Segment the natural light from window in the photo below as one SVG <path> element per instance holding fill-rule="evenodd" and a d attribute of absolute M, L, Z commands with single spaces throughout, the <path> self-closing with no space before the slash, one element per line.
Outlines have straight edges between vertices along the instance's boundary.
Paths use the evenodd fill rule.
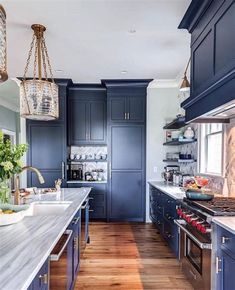
<path fill-rule="evenodd" d="M 199 157 L 200 163 L 200 173 L 223 176 L 223 125 L 221 124 L 213 123 L 211 124 L 201 124 L 200 141 Z"/>

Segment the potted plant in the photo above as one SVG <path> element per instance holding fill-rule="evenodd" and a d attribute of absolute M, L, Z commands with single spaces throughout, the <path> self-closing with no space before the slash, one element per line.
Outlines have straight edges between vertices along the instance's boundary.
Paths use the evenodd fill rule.
<path fill-rule="evenodd" d="M 22 168 L 21 158 L 27 150 L 28 146 L 25 144 L 15 145 L 9 140 L 4 140 L 4 137 L 2 132 L 0 130 L 0 204 L 3 203 L 8 203 L 10 200 L 10 180 L 15 174 L 19 174 L 21 172 Z"/>

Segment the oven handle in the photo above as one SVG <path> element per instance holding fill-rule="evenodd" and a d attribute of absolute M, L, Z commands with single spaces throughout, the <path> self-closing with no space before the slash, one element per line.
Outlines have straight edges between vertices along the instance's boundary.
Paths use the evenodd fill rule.
<path fill-rule="evenodd" d="M 201 242 L 184 227 L 184 226 L 186 223 L 184 221 L 180 220 L 174 220 L 174 223 L 184 232 L 198 245 L 201 249 L 210 249 L 211 251 L 212 247 L 212 244 L 207 243 L 203 243 Z"/>

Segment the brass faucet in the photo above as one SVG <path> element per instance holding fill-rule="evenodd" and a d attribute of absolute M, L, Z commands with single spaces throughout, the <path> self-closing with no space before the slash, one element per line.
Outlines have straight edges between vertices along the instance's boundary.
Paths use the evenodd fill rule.
<path fill-rule="evenodd" d="M 17 175 L 15 181 L 15 185 L 14 200 L 14 204 L 19 205 L 20 203 L 20 179 L 19 175 Z M 24 171 L 29 170 L 35 172 L 37 176 L 40 183 L 41 184 L 45 183 L 45 181 L 39 170 L 31 166 L 25 166 L 24 168 L 23 166 L 21 173 Z"/>

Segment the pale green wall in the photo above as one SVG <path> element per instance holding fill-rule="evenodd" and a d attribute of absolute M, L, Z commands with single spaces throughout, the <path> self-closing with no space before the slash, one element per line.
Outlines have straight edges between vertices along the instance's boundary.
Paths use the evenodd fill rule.
<path fill-rule="evenodd" d="M 20 120 L 19 113 L 17 113 L 6 108 L 0 105 L 0 129 L 6 129 L 11 131 L 16 132 L 16 141 L 18 142 L 19 133 L 20 131 Z"/>

